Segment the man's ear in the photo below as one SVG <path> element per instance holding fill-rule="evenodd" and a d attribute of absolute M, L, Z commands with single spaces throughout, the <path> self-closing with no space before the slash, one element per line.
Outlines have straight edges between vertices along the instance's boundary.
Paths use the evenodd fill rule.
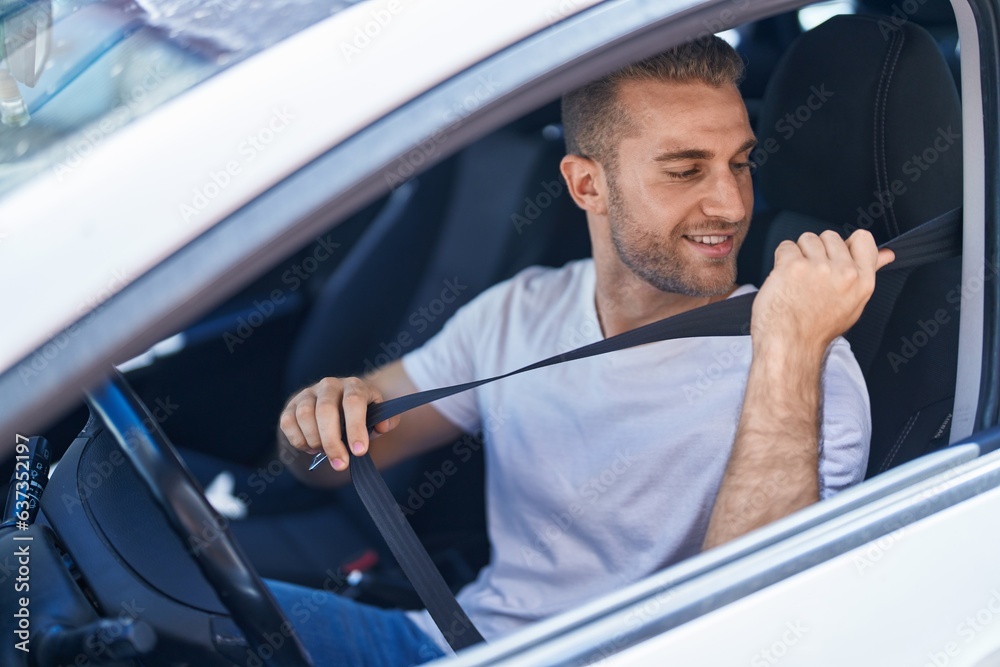
<path fill-rule="evenodd" d="M 567 184 L 569 192 L 576 204 L 586 212 L 597 215 L 607 215 L 606 181 L 601 165 L 592 159 L 574 154 L 568 154 L 561 159 L 560 170 Z"/>

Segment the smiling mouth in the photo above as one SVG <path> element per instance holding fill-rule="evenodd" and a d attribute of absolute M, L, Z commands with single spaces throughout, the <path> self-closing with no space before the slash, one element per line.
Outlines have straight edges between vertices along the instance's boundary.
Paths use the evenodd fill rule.
<path fill-rule="evenodd" d="M 693 235 L 685 237 L 695 242 L 707 245 L 715 245 L 720 244 L 732 238 L 730 235 Z"/>
<path fill-rule="evenodd" d="M 685 235 L 683 238 L 690 243 L 693 249 L 705 256 L 715 259 L 726 257 L 732 253 L 734 246 L 734 235 L 709 235 Z"/>

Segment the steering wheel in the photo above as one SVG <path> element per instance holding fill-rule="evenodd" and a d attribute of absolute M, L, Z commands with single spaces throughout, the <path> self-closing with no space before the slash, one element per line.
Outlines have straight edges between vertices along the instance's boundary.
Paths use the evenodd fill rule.
<path fill-rule="evenodd" d="M 117 370 L 113 369 L 110 378 L 87 394 L 88 403 L 100 416 L 122 451 L 133 466 L 171 527 L 184 544 L 192 544 L 204 525 L 222 525 L 219 516 L 209 503 L 146 407 Z M 315 664 L 295 634 L 277 646 L 265 638 L 291 625 L 227 528 L 222 529 L 216 539 L 201 541 L 198 549 L 190 550 L 193 558 L 255 654 L 269 667 L 311 667 Z"/>

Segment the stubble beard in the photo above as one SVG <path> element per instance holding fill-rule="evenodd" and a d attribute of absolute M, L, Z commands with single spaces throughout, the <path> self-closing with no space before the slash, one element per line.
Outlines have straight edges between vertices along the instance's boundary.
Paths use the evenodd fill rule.
<path fill-rule="evenodd" d="M 660 291 L 692 297 L 714 297 L 726 294 L 733 289 L 736 278 L 736 259 L 742 237 L 739 226 L 735 226 L 734 247 L 729 256 L 722 258 L 702 258 L 698 261 L 702 266 L 691 266 L 692 260 L 684 255 L 678 245 L 683 242 L 681 230 L 675 230 L 668 239 L 639 228 L 616 182 L 609 175 L 608 182 L 609 197 L 608 214 L 613 244 L 619 258 L 633 273 Z M 688 233 L 696 233 L 701 230 L 692 230 Z M 718 229 L 718 223 L 711 228 Z"/>

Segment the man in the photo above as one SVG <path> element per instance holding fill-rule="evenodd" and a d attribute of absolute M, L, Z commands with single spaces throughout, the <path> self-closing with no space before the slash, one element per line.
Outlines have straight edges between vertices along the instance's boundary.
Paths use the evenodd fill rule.
<path fill-rule="evenodd" d="M 845 242 L 833 231 L 782 243 L 754 305 L 750 338 L 704 338 L 663 342 L 528 373 L 426 406 L 377 425 L 370 452 L 381 467 L 484 428 L 491 562 L 457 598 L 488 641 L 771 522 L 863 479 L 870 435 L 869 400 L 861 373 L 842 334 L 856 321 L 873 290 L 875 271 L 893 259 L 891 251 L 879 251 L 869 233 L 860 230 Z M 364 380 L 328 378 L 294 395 L 281 416 L 280 428 L 289 446 L 300 452 L 301 480 L 316 484 L 345 483 L 349 446 L 360 455 L 370 447 L 364 419 L 369 402 L 506 372 L 556 353 L 569 332 L 584 344 L 754 289 L 736 285 L 736 256 L 748 228 L 753 202 L 749 157 L 755 141 L 738 88 L 743 62 L 724 41 L 713 38 L 673 49 L 568 93 L 562 105 L 568 152 L 560 167 L 571 195 L 587 216 L 594 257 L 556 269 L 531 268 L 492 288 L 457 313 L 428 344 Z M 372 635 L 412 648 L 389 656 L 373 645 L 355 648 L 368 663 L 427 660 L 448 648 L 425 612 L 403 615 L 330 600 L 325 616 L 344 624 L 336 632 L 302 621 L 297 627 L 320 661 L 368 624 L 378 624 Z M 310 455 L 323 449 L 331 461 L 322 472 L 303 473 Z M 275 584 L 276 594 L 288 610 L 303 593 Z M 501 423 L 483 418 L 492 407 L 509 416 Z"/>

